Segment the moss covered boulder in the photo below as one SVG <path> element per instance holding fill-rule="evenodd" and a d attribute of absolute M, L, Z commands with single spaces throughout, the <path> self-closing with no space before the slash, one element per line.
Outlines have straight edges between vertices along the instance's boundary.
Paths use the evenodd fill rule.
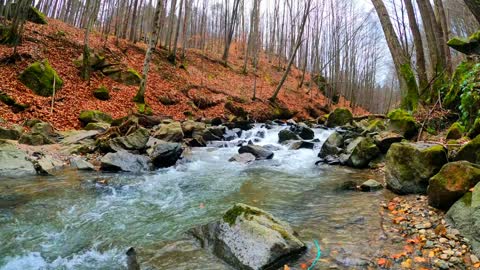
<path fill-rule="evenodd" d="M 353 120 L 353 114 L 348 109 L 344 108 L 338 108 L 333 111 L 333 112 L 329 114 L 326 124 L 327 127 L 332 128 L 346 125 L 352 122 Z"/>
<path fill-rule="evenodd" d="M 400 194 L 422 194 L 426 193 L 430 178 L 439 172 L 443 165 L 447 163 L 447 151 L 443 146 L 433 144 L 400 142 L 392 144 L 386 155 L 386 171 L 385 175 L 387 187 L 394 192 Z"/>
<path fill-rule="evenodd" d="M 17 129 L 9 129 L 1 127 L 0 128 L 0 139 L 13 140 L 18 140 L 20 137 L 22 133 Z"/>
<path fill-rule="evenodd" d="M 427 191 L 429 204 L 434 207 L 447 210 L 459 199 L 480 181 L 480 165 L 475 164 L 465 161 L 455 162 L 449 163 L 442 167 L 439 173 L 434 176 L 430 179 L 428 189 Z"/>
<path fill-rule="evenodd" d="M 101 111 L 95 110 L 85 110 L 80 113 L 79 118 L 83 125 L 87 125 L 90 123 L 112 123 L 113 120 L 111 116 Z"/>
<path fill-rule="evenodd" d="M 92 123 L 88 123 L 83 129 L 89 131 L 93 130 L 104 131 L 108 130 L 111 126 L 111 124 L 102 122 L 95 123 L 91 122 Z"/>
<path fill-rule="evenodd" d="M 34 7 L 29 7 L 29 10 L 27 16 L 27 20 L 34 23 L 39 24 L 47 24 L 46 16 L 44 14 Z"/>
<path fill-rule="evenodd" d="M 474 187 L 473 192 L 468 192 L 452 206 L 449 210 L 446 215 L 447 222 L 460 231 L 460 232 L 464 237 L 469 239 L 473 252 L 478 256 L 480 256 L 480 183 Z"/>
<path fill-rule="evenodd" d="M 480 135 L 463 146 L 459 149 L 457 154 L 454 159 L 455 161 L 459 161 L 464 160 L 474 163 L 479 163 L 480 165 Z"/>
<path fill-rule="evenodd" d="M 119 68 L 108 68 L 110 69 L 106 69 L 102 70 L 103 73 L 115 81 L 129 86 L 135 85 L 136 86 L 140 85 L 142 77 L 141 76 L 137 71 L 132 68 L 123 69 Z"/>
<path fill-rule="evenodd" d="M 290 260 L 295 258 L 303 253 L 306 249 L 306 245 L 296 237 L 294 232 L 289 225 L 261 209 L 243 204 L 236 204 L 226 212 L 221 219 L 215 222 L 192 229 L 190 232 L 195 238 L 199 240 L 203 248 L 207 249 L 219 258 L 237 269 L 259 270 L 262 269 L 277 269 L 282 266 Z"/>
<path fill-rule="evenodd" d="M 358 137 L 348 144 L 348 145 L 344 151 L 344 153 L 340 155 L 340 162 L 345 165 L 356 168 L 364 168 L 368 166 L 369 162 L 376 158 L 380 153 L 379 149 L 371 138 L 362 137 Z"/>
<path fill-rule="evenodd" d="M 470 37 L 466 38 L 455 37 L 448 41 L 448 46 L 462 53 L 469 55 L 476 54 L 474 55 L 479 55 L 480 53 L 480 31 L 471 35 Z"/>
<path fill-rule="evenodd" d="M 94 97 L 100 100 L 105 101 L 110 99 L 110 91 L 104 86 L 102 86 L 98 88 L 93 92 Z"/>
<path fill-rule="evenodd" d="M 137 150 L 141 151 L 145 149 L 150 136 L 150 130 L 143 128 L 138 128 L 135 132 L 123 137 L 119 137 L 115 138 L 110 141 L 110 148 L 116 151 L 127 150 Z"/>
<path fill-rule="evenodd" d="M 53 92 L 53 87 L 55 83 L 56 92 L 61 88 L 63 84 L 63 80 L 59 77 L 57 73 L 51 66 L 47 60 L 43 61 L 34 63 L 29 66 L 20 74 L 19 79 L 23 84 L 32 90 L 35 94 L 46 97 L 52 96 Z"/>
<path fill-rule="evenodd" d="M 387 116 L 389 120 L 389 129 L 403 136 L 407 139 L 411 139 L 417 134 L 418 130 L 418 125 L 417 123 L 411 114 L 401 109 L 397 109 L 390 112 Z"/>
<path fill-rule="evenodd" d="M 447 140 L 454 140 L 459 139 L 463 137 L 464 129 L 464 128 L 459 122 L 455 122 L 457 123 L 452 124 L 452 126 L 448 129 L 446 137 Z"/>

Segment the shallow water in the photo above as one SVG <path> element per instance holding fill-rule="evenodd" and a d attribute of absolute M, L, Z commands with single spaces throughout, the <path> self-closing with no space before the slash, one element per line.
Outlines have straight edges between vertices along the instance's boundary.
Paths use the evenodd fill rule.
<path fill-rule="evenodd" d="M 312 240 L 319 240 L 322 250 L 322 259 L 315 269 L 327 269 L 334 265 L 344 269 L 361 268 L 376 256 L 394 247 L 383 240 L 383 234 L 381 229 L 380 202 L 391 195 L 385 191 L 366 193 L 339 191 L 338 187 L 344 181 L 353 180 L 359 183 L 370 178 L 380 178 L 367 170 L 361 171 L 342 167 L 322 165 L 315 166 L 318 149 L 331 132 L 326 130 L 315 130 L 318 142 L 315 150 L 288 150 L 288 146 L 277 145 L 279 127 L 269 131 L 259 126 L 225 147 L 197 148 L 185 154 L 185 158 L 177 167 L 141 175 L 66 172 L 63 176 L 57 177 L 0 181 L 0 269 L 126 269 L 125 251 L 132 246 L 136 248 L 142 267 L 146 269 L 232 269 L 200 248 L 184 234 L 189 228 L 218 219 L 226 209 L 237 201 L 259 207 L 290 223 L 310 248 L 306 255 L 297 262 L 291 263 L 292 269 L 300 269 L 299 265 L 310 261 L 317 255 Z M 273 160 L 246 165 L 227 162 L 237 151 L 236 142 L 243 139 L 251 139 L 262 145 L 272 144 L 280 147 Z M 258 131 L 264 132 L 265 136 L 256 137 Z"/>

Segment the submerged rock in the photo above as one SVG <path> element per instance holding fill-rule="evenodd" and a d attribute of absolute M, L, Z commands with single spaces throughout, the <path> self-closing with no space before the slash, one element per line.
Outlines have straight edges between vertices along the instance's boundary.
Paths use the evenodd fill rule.
<path fill-rule="evenodd" d="M 255 145 L 245 145 L 247 146 L 243 146 L 237 151 L 241 154 L 245 153 L 249 153 L 255 156 L 257 160 L 263 160 L 272 159 L 274 155 L 275 154 L 271 151 L 261 146 Z"/>
<path fill-rule="evenodd" d="M 35 175 L 36 171 L 32 163 L 27 160 L 27 156 L 25 152 L 18 149 L 12 144 L 5 141 L 0 140 L 0 176 L 5 177 L 21 177 L 31 175 Z"/>
<path fill-rule="evenodd" d="M 253 154 L 249 153 L 244 153 L 242 154 L 237 154 L 233 156 L 233 157 L 228 160 L 231 162 L 236 162 L 246 164 L 250 163 L 256 160 L 256 158 Z"/>
<path fill-rule="evenodd" d="M 333 112 L 329 114 L 326 124 L 327 127 L 332 128 L 346 125 L 352 122 L 353 120 L 353 116 L 351 112 L 347 109 L 345 108 L 338 108 L 333 111 Z"/>
<path fill-rule="evenodd" d="M 162 141 L 162 142 L 156 144 L 153 148 L 153 150 L 150 156 L 155 167 L 158 168 L 164 168 L 169 167 L 175 165 L 180 158 L 183 152 L 182 146 L 178 143 L 171 143 Z"/>
<path fill-rule="evenodd" d="M 449 163 L 442 167 L 439 173 L 432 177 L 429 182 L 428 190 L 427 190 L 429 205 L 438 208 L 447 210 L 449 208 L 459 199 L 480 181 L 480 166 L 466 161 L 455 162 Z"/>
<path fill-rule="evenodd" d="M 383 185 L 377 181 L 373 180 L 374 179 L 370 179 L 360 185 L 360 190 L 366 192 L 379 190 L 383 189 Z"/>
<path fill-rule="evenodd" d="M 446 149 L 440 145 L 420 143 L 411 143 L 404 142 L 400 143 L 394 143 L 390 148 L 386 157 L 386 178 L 387 188 L 399 194 L 422 194 L 426 193 L 429 179 L 434 175 L 439 172 L 443 165 L 448 162 Z"/>
<path fill-rule="evenodd" d="M 260 209 L 243 204 L 236 204 L 226 212 L 221 220 L 191 230 L 190 233 L 199 240 L 202 246 L 227 263 L 238 269 L 252 270 L 271 269 L 276 269 L 281 266 L 289 260 L 295 258 L 303 253 L 306 249 L 306 245 L 296 237 L 294 232 L 290 226 L 284 222 L 274 217 L 270 214 Z"/>
<path fill-rule="evenodd" d="M 116 172 L 120 171 L 129 172 L 133 172 L 138 173 L 144 171 L 148 171 L 151 169 L 150 162 L 149 158 L 145 156 L 132 154 L 126 151 L 118 151 L 120 152 L 106 154 L 105 156 L 101 158 L 101 170 L 106 171 Z"/>

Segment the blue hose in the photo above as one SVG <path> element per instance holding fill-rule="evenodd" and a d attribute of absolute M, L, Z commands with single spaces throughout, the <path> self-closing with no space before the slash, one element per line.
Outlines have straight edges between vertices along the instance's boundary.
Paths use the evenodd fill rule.
<path fill-rule="evenodd" d="M 313 270 L 314 267 L 319 260 L 321 256 L 321 250 L 319 244 L 317 240 L 314 240 L 315 245 L 317 249 L 317 255 L 311 266 L 307 269 L 309 270 Z"/>

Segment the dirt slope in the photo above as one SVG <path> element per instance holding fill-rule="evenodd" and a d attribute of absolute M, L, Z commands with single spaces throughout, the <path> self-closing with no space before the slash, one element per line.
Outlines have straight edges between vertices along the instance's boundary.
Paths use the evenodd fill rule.
<path fill-rule="evenodd" d="M 5 104 L 0 103 L 0 116 L 8 123 L 22 123 L 25 119 L 36 118 L 51 122 L 57 129 L 62 130 L 81 127 L 77 117 L 82 110 L 97 109 L 110 113 L 113 117 L 121 117 L 135 111 L 135 104 L 131 101 L 138 88 L 134 86 L 125 86 L 97 73 L 93 74 L 90 84 L 81 80 L 78 70 L 72 62 L 82 53 L 83 31 L 56 20 L 50 20 L 48 25 L 27 24 L 24 41 L 19 50 L 23 59 L 14 64 L 4 64 L 0 66 L 0 90 L 15 98 L 19 102 L 30 106 L 25 112 L 15 113 Z M 195 117 L 212 117 L 221 116 L 228 117 L 229 112 L 224 109 L 225 102 L 234 99 L 236 105 L 242 106 L 256 119 L 262 119 L 269 107 L 267 100 L 272 94 L 283 73 L 282 69 L 269 62 L 263 54 L 260 60 L 260 68 L 257 74 L 257 100 L 252 101 L 254 78 L 252 71 L 247 75 L 242 74 L 242 48 L 233 44 L 229 68 L 218 63 L 219 56 L 192 49 L 187 51 L 186 69 L 175 67 L 166 60 L 166 50 L 161 50 L 154 55 L 148 80 L 146 99 L 156 115 L 170 116 L 178 120 L 186 118 L 185 112 L 192 112 Z M 56 94 L 54 112 L 50 113 L 51 98 L 40 97 L 35 95 L 16 78 L 30 63 L 46 58 L 64 81 L 64 87 Z M 306 109 L 308 107 L 318 107 L 326 104 L 326 99 L 314 88 L 308 95 L 308 86 L 298 89 L 301 72 L 294 67 L 279 97 L 279 102 L 285 105 L 291 110 L 298 111 L 297 118 L 311 118 Z M 141 72 L 146 46 L 142 42 L 135 45 L 121 39 L 116 46 L 114 37 L 109 37 L 108 41 L 104 40 L 98 32 L 91 35 L 91 47 L 95 50 L 104 52 L 109 58 Z M 101 101 L 93 97 L 92 91 L 101 85 L 106 85 L 111 91 L 111 100 Z M 192 99 L 196 96 L 203 97 L 217 105 L 204 109 L 200 109 L 192 105 Z M 1 45 L 0 50 L 0 58 L 11 55 L 14 49 Z M 166 97 L 178 103 L 170 106 L 164 105 L 158 100 L 162 97 Z M 338 106 L 349 106 L 348 102 L 341 98 Z M 367 113 L 361 109 L 356 109 L 355 114 Z"/>

